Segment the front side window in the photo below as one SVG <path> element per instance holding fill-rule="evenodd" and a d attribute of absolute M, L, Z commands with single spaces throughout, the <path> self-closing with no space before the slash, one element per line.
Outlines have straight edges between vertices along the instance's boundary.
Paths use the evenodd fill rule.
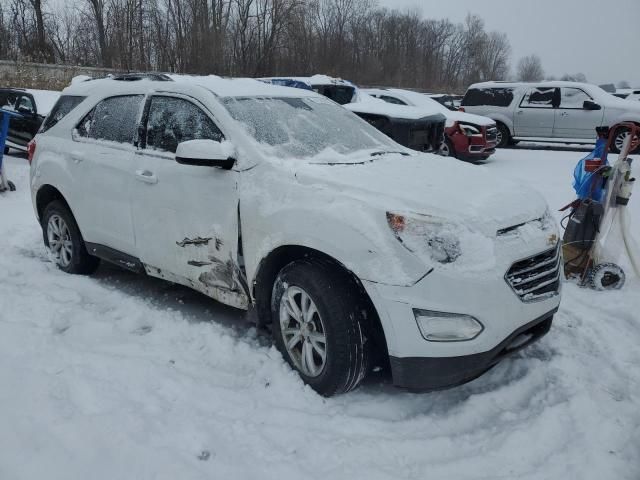
<path fill-rule="evenodd" d="M 140 110 L 145 95 L 128 95 L 107 98 L 98 103 L 83 119 L 76 128 L 77 134 L 82 137 L 101 140 L 132 144 L 135 138 Z"/>
<path fill-rule="evenodd" d="M 17 106 L 17 111 L 23 113 L 27 113 L 31 114 L 35 112 L 33 101 L 29 96 L 24 95 L 20 97 Z"/>
<path fill-rule="evenodd" d="M 577 88 L 561 88 L 561 99 L 560 108 L 567 109 L 583 109 L 584 103 L 586 101 L 590 101 L 593 99 L 582 90 Z"/>
<path fill-rule="evenodd" d="M 208 139 L 218 141 L 223 141 L 223 134 L 203 110 L 188 100 L 172 97 L 156 96 L 151 99 L 146 130 L 146 148 L 175 153 L 180 142 L 199 139 Z"/>
<path fill-rule="evenodd" d="M 532 88 L 526 94 L 521 103 L 521 107 L 528 108 L 538 108 L 551 109 L 555 107 L 557 103 L 556 101 L 557 95 L 556 88 Z"/>
<path fill-rule="evenodd" d="M 78 96 L 64 95 L 60 97 L 43 123 L 39 133 L 47 131 L 55 125 L 85 99 L 87 97 Z"/>

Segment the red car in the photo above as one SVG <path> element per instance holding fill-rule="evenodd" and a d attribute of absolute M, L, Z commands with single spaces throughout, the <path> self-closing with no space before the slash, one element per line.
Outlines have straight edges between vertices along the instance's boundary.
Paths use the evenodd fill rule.
<path fill-rule="evenodd" d="M 442 155 L 469 161 L 480 161 L 485 160 L 494 153 L 497 143 L 497 128 L 494 120 L 489 118 L 457 111 L 451 111 L 444 106 L 427 95 L 417 92 L 406 90 L 390 88 L 378 88 L 374 89 L 364 89 L 365 93 L 393 104 L 406 105 L 422 108 L 428 111 L 442 113 L 447 119 L 445 130 L 445 138 L 440 150 Z"/>

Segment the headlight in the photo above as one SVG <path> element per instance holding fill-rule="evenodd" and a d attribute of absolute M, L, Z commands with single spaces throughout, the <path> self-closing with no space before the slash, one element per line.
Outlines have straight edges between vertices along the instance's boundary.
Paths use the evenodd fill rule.
<path fill-rule="evenodd" d="M 475 126 L 468 124 L 463 123 L 459 123 L 459 127 L 463 134 L 470 137 L 473 136 L 480 136 L 481 132 L 479 128 Z"/>
<path fill-rule="evenodd" d="M 420 331 L 425 340 L 437 342 L 452 342 L 467 341 L 475 339 L 484 329 L 483 325 L 475 318 L 468 315 L 439 312 L 418 309 L 414 309 L 414 315 Z"/>
<path fill-rule="evenodd" d="M 456 235 L 454 226 L 434 217 L 425 216 L 420 218 L 415 218 L 393 213 L 387 212 L 387 222 L 398 240 L 410 251 L 420 256 L 424 256 L 443 264 L 453 263 L 462 253 L 459 239 Z"/>

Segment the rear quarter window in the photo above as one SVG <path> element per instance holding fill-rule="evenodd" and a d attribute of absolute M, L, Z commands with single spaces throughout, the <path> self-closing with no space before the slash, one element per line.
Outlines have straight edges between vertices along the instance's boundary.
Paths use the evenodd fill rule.
<path fill-rule="evenodd" d="M 81 121 L 76 128 L 76 134 L 81 137 L 127 144 L 133 144 L 134 138 L 137 134 L 138 119 L 144 97 L 144 95 L 124 95 L 107 98 L 98 103 Z"/>
<path fill-rule="evenodd" d="M 55 125 L 69 113 L 87 97 L 79 96 L 63 95 L 58 100 L 45 120 L 42 125 L 39 133 L 44 133 Z"/>
<path fill-rule="evenodd" d="M 508 107 L 512 102 L 514 98 L 514 88 L 475 88 L 468 90 L 462 102 L 462 106 L 485 106 Z"/>

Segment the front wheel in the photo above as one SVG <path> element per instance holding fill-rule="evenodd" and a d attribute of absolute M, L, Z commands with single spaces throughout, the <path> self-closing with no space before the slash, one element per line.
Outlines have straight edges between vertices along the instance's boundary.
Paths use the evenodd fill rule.
<path fill-rule="evenodd" d="M 497 137 L 496 139 L 497 143 L 496 148 L 505 148 L 512 144 L 512 141 L 510 132 L 506 125 L 499 123 L 497 126 Z"/>
<path fill-rule="evenodd" d="M 90 274 L 96 271 L 99 264 L 99 259 L 88 254 L 79 229 L 72 214 L 63 202 L 53 201 L 45 208 L 42 221 L 44 241 L 50 253 L 52 259 L 60 269 L 67 273 L 78 274 Z"/>
<path fill-rule="evenodd" d="M 289 365 L 296 370 L 304 381 L 321 395 L 328 396 L 347 392 L 357 387 L 365 377 L 369 369 L 370 353 L 365 331 L 365 317 L 360 295 L 353 281 L 335 266 L 325 261 L 310 259 L 293 262 L 285 267 L 278 276 L 272 292 L 272 304 L 273 334 L 276 345 Z"/>

